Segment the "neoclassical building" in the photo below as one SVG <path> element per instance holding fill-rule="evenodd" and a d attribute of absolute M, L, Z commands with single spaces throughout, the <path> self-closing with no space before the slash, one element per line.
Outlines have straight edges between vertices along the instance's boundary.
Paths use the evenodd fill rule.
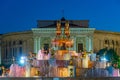
<path fill-rule="evenodd" d="M 94 34 L 93 38 L 94 36 L 93 40 L 94 44 L 93 42 L 94 48 L 94 50 L 98 51 L 99 50 L 106 47 L 114 49 L 117 53 L 119 56 L 120 54 L 120 32 L 114 32 L 102 31 L 96 30 L 95 29 Z"/>
<path fill-rule="evenodd" d="M 1 63 L 8 64 L 12 63 L 13 57 L 14 57 L 17 62 L 21 56 L 28 55 L 29 52 L 33 52 L 37 54 L 39 49 L 43 48 L 46 50 L 52 46 L 51 43 L 52 39 L 55 38 L 56 34 L 56 30 L 57 20 L 38 20 L 37 22 L 37 26 L 36 28 L 32 28 L 32 30 L 20 32 L 16 32 L 4 34 L 0 35 L 0 41 L 1 59 Z M 63 18 L 60 20 L 59 20 L 61 23 L 62 34 L 64 32 L 64 28 L 66 21 L 69 21 L 70 33 L 70 39 L 71 37 L 74 41 L 74 46 L 69 50 L 74 50 L 78 53 L 81 49 L 81 51 L 87 50 L 85 51 L 89 52 L 92 50 L 96 52 L 103 48 L 107 47 L 109 48 L 113 48 L 120 56 L 120 33 L 115 32 L 111 32 L 95 30 L 95 28 L 90 28 L 89 25 L 89 21 L 87 20 L 66 20 Z"/>

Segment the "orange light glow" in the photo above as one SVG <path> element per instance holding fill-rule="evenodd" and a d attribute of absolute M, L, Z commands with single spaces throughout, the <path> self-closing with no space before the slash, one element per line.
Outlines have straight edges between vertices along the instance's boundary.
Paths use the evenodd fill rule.
<path fill-rule="evenodd" d="M 58 68 L 58 77 L 68 77 L 68 68 Z"/>

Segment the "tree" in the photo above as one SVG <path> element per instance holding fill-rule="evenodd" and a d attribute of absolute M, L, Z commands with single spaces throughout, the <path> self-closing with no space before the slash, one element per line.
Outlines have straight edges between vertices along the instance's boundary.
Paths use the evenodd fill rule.
<path fill-rule="evenodd" d="M 113 66 L 114 64 L 114 67 L 120 68 L 120 56 L 118 56 L 114 49 L 102 48 L 104 49 L 98 50 L 100 51 L 96 54 L 100 56 L 100 57 L 105 56 L 105 57 L 108 61 L 112 63 Z"/>

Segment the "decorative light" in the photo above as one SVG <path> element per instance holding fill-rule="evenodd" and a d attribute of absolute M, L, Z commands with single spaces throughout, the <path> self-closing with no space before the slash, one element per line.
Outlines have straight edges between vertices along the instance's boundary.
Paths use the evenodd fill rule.
<path fill-rule="evenodd" d="M 25 57 L 23 55 L 20 59 L 20 64 L 24 64 L 25 62 Z"/>
<path fill-rule="evenodd" d="M 108 61 L 105 57 L 101 57 L 101 61 Z"/>
<path fill-rule="evenodd" d="M 22 59 L 21 61 L 20 59 L 20 63 L 23 64 L 26 62 Z"/>

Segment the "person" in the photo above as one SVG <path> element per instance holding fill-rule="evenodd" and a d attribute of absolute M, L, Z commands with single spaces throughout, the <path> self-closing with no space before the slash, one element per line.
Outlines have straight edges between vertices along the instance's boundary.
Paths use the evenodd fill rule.
<path fill-rule="evenodd" d="M 47 54 L 47 49 L 46 51 L 43 47 L 41 50 L 41 53 L 46 54 Z"/>
<path fill-rule="evenodd" d="M 28 58 L 31 59 L 32 57 L 32 52 L 29 52 Z"/>
<path fill-rule="evenodd" d="M 83 53 L 82 52 L 82 57 L 85 58 L 86 58 L 87 53 L 85 49 Z"/>
<path fill-rule="evenodd" d="M 30 62 L 28 63 L 32 64 L 34 59 L 36 59 L 36 54 L 32 52 L 29 52 L 29 54 L 26 58 L 27 62 Z"/>
<path fill-rule="evenodd" d="M 6 77 L 6 71 L 4 66 L 2 66 L 2 77 Z"/>
<path fill-rule="evenodd" d="M 81 60 L 82 56 L 82 50 L 80 50 L 78 54 L 78 58 L 80 58 Z"/>
<path fill-rule="evenodd" d="M 78 52 L 78 57 L 77 61 L 78 65 L 77 63 L 78 67 L 82 67 L 82 50 L 80 50 L 79 54 Z"/>
<path fill-rule="evenodd" d="M 49 48 L 48 57 L 49 60 L 51 56 L 52 51 L 51 53 L 51 48 Z"/>
<path fill-rule="evenodd" d="M 114 67 L 110 64 L 112 63 L 107 63 L 106 70 L 108 71 L 109 75 L 109 76 L 113 76 Z"/>
<path fill-rule="evenodd" d="M 92 61 L 96 61 L 96 53 L 93 53 L 92 49 L 91 51 L 90 60 Z"/>

